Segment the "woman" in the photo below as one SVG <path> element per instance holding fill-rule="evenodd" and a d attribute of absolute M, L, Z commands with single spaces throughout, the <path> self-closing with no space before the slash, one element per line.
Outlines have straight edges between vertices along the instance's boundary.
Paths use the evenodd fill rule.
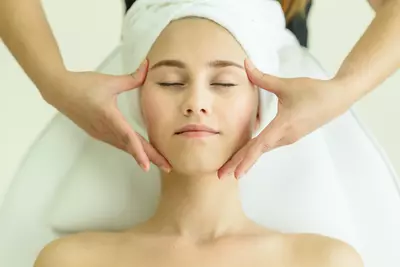
<path fill-rule="evenodd" d="M 0 0 L 0 37 L 24 70 L 38 88 L 43 98 L 92 136 L 123 150 L 132 155 L 144 170 L 148 170 L 151 161 L 161 168 L 170 169 L 171 165 L 146 142 L 137 137 L 134 131 L 129 127 L 118 109 L 114 100 L 118 94 L 135 88 L 137 81 L 128 75 L 117 77 L 93 73 L 68 71 L 65 66 L 55 39 L 48 24 L 40 1 Z M 376 12 L 376 16 L 361 38 L 344 61 L 335 77 L 328 81 L 297 79 L 281 79 L 264 75 L 264 79 L 256 81 L 259 86 L 272 89 L 280 98 L 282 105 L 276 120 L 267 128 L 259 138 L 249 143 L 230 161 L 220 171 L 220 176 L 234 171 L 237 178 L 246 171 L 261 154 L 277 147 L 293 143 L 343 113 L 353 104 L 375 88 L 393 73 L 400 66 L 400 54 L 398 49 L 400 25 L 400 0 L 368 0 Z M 288 26 L 301 24 L 304 32 L 306 21 L 298 23 L 290 18 L 302 10 L 305 0 L 281 1 L 286 11 Z M 297 32 L 297 26 L 293 26 L 293 30 Z M 338 101 L 331 101 L 332 97 Z"/>
<path fill-rule="evenodd" d="M 183 18 L 170 23 L 156 40 L 147 56 L 148 62 L 134 74 L 142 83 L 140 91 L 140 103 L 142 116 L 151 144 L 166 157 L 173 167 L 172 172 L 162 172 L 162 187 L 159 205 L 155 213 L 149 220 L 126 231 L 115 233 L 83 233 L 56 240 L 42 250 L 34 267 L 119 266 L 265 266 L 344 266 L 355 267 L 362 266 L 362 261 L 355 250 L 341 241 L 317 235 L 307 234 L 284 234 L 257 224 L 248 218 L 242 209 L 237 182 L 232 173 L 221 180 L 217 179 L 218 168 L 249 140 L 260 125 L 259 89 L 250 82 L 242 64 L 247 56 L 242 47 L 226 29 L 207 19 L 193 18 Z"/>

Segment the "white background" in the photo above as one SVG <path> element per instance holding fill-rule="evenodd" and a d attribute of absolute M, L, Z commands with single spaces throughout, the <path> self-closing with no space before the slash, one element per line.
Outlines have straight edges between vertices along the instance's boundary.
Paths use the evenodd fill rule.
<path fill-rule="evenodd" d="M 119 41 L 123 12 L 122 0 L 48 0 L 43 3 L 60 46 L 67 67 L 72 70 L 92 70 L 103 60 Z M 24 154 L 39 133 L 56 111 L 42 100 L 37 90 L 2 43 L 0 41 L 0 206 L 13 176 Z M 344 58 L 361 35 L 373 18 L 374 13 L 365 0 L 315 0 L 309 23 L 310 31 L 310 50 L 321 62 L 328 71 L 335 72 Z M 362 100 L 355 104 L 354 108 L 360 117 L 367 125 L 383 147 L 398 173 L 400 173 L 400 112 L 400 73 L 398 72 Z"/>

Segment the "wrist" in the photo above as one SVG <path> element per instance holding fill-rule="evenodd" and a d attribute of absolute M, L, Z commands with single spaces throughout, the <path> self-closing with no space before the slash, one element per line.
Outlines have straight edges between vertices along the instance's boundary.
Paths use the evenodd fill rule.
<path fill-rule="evenodd" d="M 46 72 L 39 77 L 35 82 L 36 85 L 43 99 L 48 103 L 52 105 L 55 98 L 62 94 L 61 90 L 62 91 L 64 87 L 63 85 L 66 84 L 71 74 L 71 72 L 65 69 L 61 69 L 57 70 L 54 70 Z"/>
<path fill-rule="evenodd" d="M 335 77 L 327 81 L 328 85 L 327 88 L 330 88 L 331 93 L 328 100 L 335 108 L 337 112 L 341 113 L 345 112 L 353 106 L 357 102 L 360 97 L 355 91 L 352 85 L 352 80 L 344 77 Z"/>
<path fill-rule="evenodd" d="M 339 73 L 333 77 L 330 81 L 334 86 L 341 94 L 345 98 L 342 100 L 347 100 L 351 105 L 359 100 L 369 91 L 368 86 L 365 82 L 365 79 L 362 79 L 362 77 L 359 77 L 354 74 L 345 74 Z"/>

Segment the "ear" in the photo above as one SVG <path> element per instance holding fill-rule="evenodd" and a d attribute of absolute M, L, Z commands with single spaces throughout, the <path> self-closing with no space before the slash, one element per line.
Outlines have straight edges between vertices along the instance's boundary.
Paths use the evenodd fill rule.
<path fill-rule="evenodd" d="M 258 112 L 257 111 L 256 120 L 254 126 L 254 131 L 258 131 L 261 123 L 260 117 L 260 113 Z"/>
<path fill-rule="evenodd" d="M 261 97 L 260 92 L 260 88 L 258 86 L 254 85 L 253 86 L 255 90 L 256 90 L 258 95 L 257 100 L 257 109 L 256 120 L 254 125 L 254 129 L 252 130 L 257 131 L 258 131 L 261 124 L 260 113 L 260 100 L 259 98 Z"/>

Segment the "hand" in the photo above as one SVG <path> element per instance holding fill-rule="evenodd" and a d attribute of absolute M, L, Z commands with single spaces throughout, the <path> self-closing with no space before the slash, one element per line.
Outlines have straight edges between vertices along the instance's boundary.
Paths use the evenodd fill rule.
<path fill-rule="evenodd" d="M 281 78 L 268 75 L 261 72 L 254 67 L 252 63 L 246 60 L 245 67 L 249 80 L 255 85 L 268 91 L 276 95 L 278 99 L 278 111 L 276 116 L 268 126 L 256 137 L 251 140 L 228 160 L 218 171 L 218 177 L 220 178 L 227 174 L 233 173 L 237 179 L 249 170 L 263 153 L 267 152 L 279 147 L 292 144 L 343 113 L 350 108 L 354 101 L 346 94 L 348 88 L 343 88 L 342 84 L 334 79 L 330 80 L 319 80 L 308 78 Z"/>
<path fill-rule="evenodd" d="M 127 122 L 117 107 L 117 97 L 120 93 L 134 89 L 142 85 L 146 77 L 148 67 L 148 63 L 146 59 L 134 74 L 120 76 L 108 75 L 92 72 L 69 72 L 58 81 L 58 89 L 54 91 L 54 84 L 47 89 L 41 90 L 43 98 L 94 138 L 105 142 L 132 155 L 144 171 L 148 171 L 150 165 L 150 161 L 165 171 L 170 171 L 171 167 L 167 160 L 157 152 L 155 148 L 151 145 L 139 134 L 135 132 Z"/>

